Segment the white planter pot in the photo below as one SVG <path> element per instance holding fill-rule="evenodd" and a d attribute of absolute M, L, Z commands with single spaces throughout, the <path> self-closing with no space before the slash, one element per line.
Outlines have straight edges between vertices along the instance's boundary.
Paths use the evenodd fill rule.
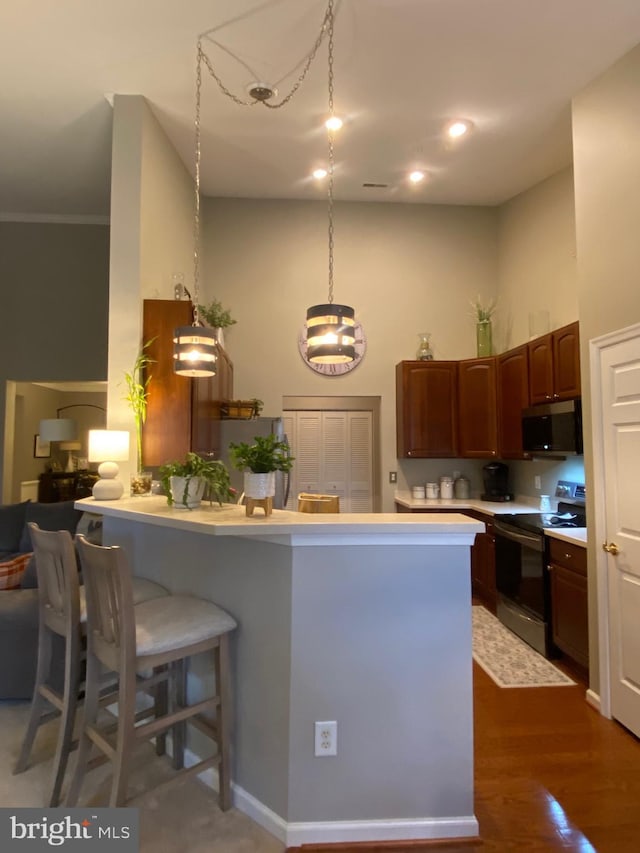
<path fill-rule="evenodd" d="M 244 488 L 245 496 L 256 499 L 263 499 L 267 497 L 271 497 L 275 495 L 275 472 L 262 473 L 244 472 Z"/>
<path fill-rule="evenodd" d="M 175 507 L 180 507 L 193 508 L 200 505 L 205 487 L 205 481 L 199 477 L 189 478 L 174 476 L 170 477 L 170 488 Z M 185 498 L 185 487 L 188 489 Z"/>

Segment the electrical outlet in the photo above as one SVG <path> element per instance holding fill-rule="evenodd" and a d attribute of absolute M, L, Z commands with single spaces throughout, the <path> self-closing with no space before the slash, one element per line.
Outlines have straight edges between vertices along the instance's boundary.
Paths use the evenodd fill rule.
<path fill-rule="evenodd" d="M 315 721 L 315 749 L 314 753 L 316 757 L 333 756 L 337 755 L 337 721 Z"/>
<path fill-rule="evenodd" d="M 537 475 L 534 478 L 534 486 L 537 490 L 541 489 L 541 477 Z"/>
<path fill-rule="evenodd" d="M 393 484 L 397 483 L 397 472 L 395 471 L 390 471 L 389 474 L 389 483 Z"/>

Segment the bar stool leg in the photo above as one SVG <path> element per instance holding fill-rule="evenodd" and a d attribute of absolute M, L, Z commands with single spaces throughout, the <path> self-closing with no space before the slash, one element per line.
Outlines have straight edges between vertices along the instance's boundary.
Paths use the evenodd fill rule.
<path fill-rule="evenodd" d="M 14 774 L 22 772 L 26 769 L 37 730 L 41 723 L 41 718 L 47 702 L 40 692 L 40 687 L 45 685 L 50 671 L 52 652 L 52 633 L 45 625 L 41 624 L 39 629 L 37 668 L 34 690 L 29 719 L 19 756 L 13 771 Z"/>
<path fill-rule="evenodd" d="M 172 711 L 175 711 L 186 706 L 187 701 L 186 696 L 186 660 L 182 659 L 175 661 L 172 665 L 172 684 L 173 688 L 172 707 Z M 184 755 L 186 739 L 186 722 L 182 721 L 172 725 L 173 753 L 172 767 L 176 770 L 181 770 L 184 766 Z"/>
<path fill-rule="evenodd" d="M 127 798 L 128 779 L 131 756 L 136 742 L 134 729 L 135 723 L 136 675 L 134 670 L 128 671 L 124 670 L 120 675 L 118 699 L 118 724 L 116 740 L 116 753 L 113 760 L 113 778 L 109 806 L 114 807 L 124 806 Z"/>
<path fill-rule="evenodd" d="M 49 806 L 54 808 L 59 805 L 62 786 L 72 744 L 73 730 L 78 700 L 80 673 L 80 637 L 74 633 L 66 638 L 65 647 L 65 666 L 63 704 L 60 728 L 54 761 L 54 781 Z"/>
<path fill-rule="evenodd" d="M 167 676 L 164 680 L 157 684 L 154 690 L 155 713 L 156 717 L 160 717 L 165 716 L 168 712 L 169 674 L 169 669 L 167 665 L 154 669 L 154 675 L 163 674 Z M 166 753 L 166 742 L 167 736 L 166 731 L 156 735 L 156 755 L 161 756 Z"/>
<path fill-rule="evenodd" d="M 97 718 L 99 706 L 100 678 L 102 666 L 95 656 L 88 654 L 86 665 L 85 692 L 84 710 L 82 724 L 82 731 L 80 737 L 75 768 L 71 783 L 66 800 L 66 805 L 72 807 L 76 805 L 88 764 L 92 743 L 87 733 L 87 727 L 95 725 Z"/>
<path fill-rule="evenodd" d="M 216 691 L 219 697 L 219 703 L 216 723 L 218 738 L 218 747 L 220 759 L 218 768 L 219 776 L 219 804 L 222 811 L 227 810 L 232 806 L 231 789 L 230 747 L 231 727 L 231 687 L 229 657 L 229 634 L 223 634 L 215 651 Z"/>

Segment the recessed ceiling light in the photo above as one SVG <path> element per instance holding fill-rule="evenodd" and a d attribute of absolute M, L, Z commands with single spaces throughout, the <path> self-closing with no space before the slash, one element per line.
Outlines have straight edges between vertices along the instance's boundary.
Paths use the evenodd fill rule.
<path fill-rule="evenodd" d="M 410 173 L 408 177 L 410 182 L 415 184 L 419 183 L 424 180 L 426 176 L 424 172 L 420 170 L 415 170 Z"/>
<path fill-rule="evenodd" d="M 323 179 L 327 176 L 328 172 L 325 168 L 318 168 L 314 170 L 312 174 L 315 179 L 319 180 Z"/>
<path fill-rule="evenodd" d="M 447 127 L 447 134 L 452 138 L 458 138 L 469 132 L 473 126 L 471 121 L 464 119 L 459 119 L 451 122 Z"/>
<path fill-rule="evenodd" d="M 337 116 L 333 115 L 325 121 L 325 127 L 331 131 L 335 131 L 340 130 L 343 125 L 342 119 Z"/>

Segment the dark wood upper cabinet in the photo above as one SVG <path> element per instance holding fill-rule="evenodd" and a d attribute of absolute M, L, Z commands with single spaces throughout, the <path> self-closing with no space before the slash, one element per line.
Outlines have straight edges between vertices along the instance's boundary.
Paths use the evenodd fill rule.
<path fill-rule="evenodd" d="M 530 456 L 523 451 L 522 434 L 522 409 L 529 407 L 529 350 L 526 344 L 499 355 L 497 359 L 498 428 L 499 434 L 498 438 L 500 457 L 504 459 L 526 459 Z"/>
<path fill-rule="evenodd" d="M 560 400 L 572 399 L 581 395 L 580 365 L 579 334 L 579 323 L 575 322 L 552 332 L 553 346 L 554 384 L 554 398 Z"/>
<path fill-rule="evenodd" d="M 403 361 L 396 366 L 396 408 L 397 454 L 399 458 L 454 457 L 458 455 L 457 436 L 457 361 Z"/>
<path fill-rule="evenodd" d="M 531 404 L 546 403 L 556 400 L 572 399 L 581 395 L 579 351 L 579 325 L 577 321 L 529 342 L 529 383 Z"/>
<path fill-rule="evenodd" d="M 150 378 L 146 422 L 143 429 L 143 464 L 152 468 L 168 461 L 184 458 L 189 451 L 201 453 L 215 453 L 219 448 L 219 424 L 221 403 L 233 394 L 233 368 L 225 352 L 218 347 L 217 374 L 212 377 L 192 378 L 176 375 L 173 370 L 173 335 L 175 327 L 191 325 L 192 321 L 192 306 L 190 302 L 178 300 L 143 300 L 143 341 L 153 340 L 146 352 L 153 361 L 149 366 Z"/>
<path fill-rule="evenodd" d="M 551 332 L 538 338 L 528 344 L 529 364 L 529 395 L 531 404 L 549 402 L 553 401 L 553 346 Z"/>
<path fill-rule="evenodd" d="M 496 357 L 461 360 L 458 364 L 458 410 L 459 432 L 459 456 L 470 458 L 492 458 L 498 455 L 498 425 L 496 371 Z"/>

